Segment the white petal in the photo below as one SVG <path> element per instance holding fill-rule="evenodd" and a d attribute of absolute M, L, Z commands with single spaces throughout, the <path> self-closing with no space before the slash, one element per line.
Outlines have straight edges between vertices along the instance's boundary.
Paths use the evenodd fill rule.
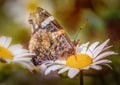
<path fill-rule="evenodd" d="M 100 42 L 96 42 L 91 45 L 89 47 L 87 51 L 89 51 L 93 52 L 93 51 L 99 43 Z"/>
<path fill-rule="evenodd" d="M 73 78 L 78 74 L 80 70 L 79 69 L 71 68 L 70 69 L 68 73 L 68 76 L 71 78 Z"/>
<path fill-rule="evenodd" d="M 104 48 L 109 41 L 111 39 L 107 39 L 107 40 L 97 47 L 94 51 L 94 56 L 96 57 L 99 53 L 103 51 Z"/>
<path fill-rule="evenodd" d="M 12 38 L 8 37 L 5 42 L 4 45 L 5 48 L 8 48 L 9 44 L 10 45 Z"/>
<path fill-rule="evenodd" d="M 87 70 L 91 67 L 89 66 L 85 67 L 82 69 Z"/>
<path fill-rule="evenodd" d="M 24 54 L 20 54 L 13 57 L 20 57 L 31 56 L 35 54 L 32 53 L 22 53 Z"/>
<path fill-rule="evenodd" d="M 64 60 L 56 60 L 55 63 L 62 64 L 66 65 L 66 61 Z"/>
<path fill-rule="evenodd" d="M 77 48 L 76 46 L 76 53 L 81 53 L 82 49 L 83 49 L 82 46 L 78 46 Z"/>
<path fill-rule="evenodd" d="M 12 52 L 14 56 L 17 55 L 24 53 L 27 53 L 29 51 L 25 49 L 20 49 L 22 48 L 16 50 L 12 50 Z"/>
<path fill-rule="evenodd" d="M 55 65 L 48 67 L 49 68 L 45 71 L 45 75 L 49 74 L 51 71 L 54 71 L 64 67 L 63 65 Z"/>
<path fill-rule="evenodd" d="M 112 70 L 112 67 L 111 66 L 107 64 L 102 64 L 108 67 Z"/>
<path fill-rule="evenodd" d="M 17 61 L 15 62 L 20 61 L 31 62 L 31 58 L 14 58 L 13 61 Z"/>
<path fill-rule="evenodd" d="M 47 67 L 51 66 L 55 64 L 54 61 L 43 61 L 43 65 L 44 63 Z"/>
<path fill-rule="evenodd" d="M 93 51 L 95 48 L 99 43 L 100 42 L 96 42 L 91 45 L 89 47 L 86 53 L 87 54 L 92 58 L 94 57 Z"/>
<path fill-rule="evenodd" d="M 64 67 L 63 65 L 53 65 L 55 66 L 51 66 L 53 72 L 54 71 Z"/>
<path fill-rule="evenodd" d="M 52 71 L 51 67 L 48 67 L 45 72 L 45 75 L 47 75 Z"/>
<path fill-rule="evenodd" d="M 113 51 L 106 51 L 108 52 L 104 52 L 95 58 L 93 61 L 94 62 L 106 57 L 114 54 L 118 54 Z"/>
<path fill-rule="evenodd" d="M 89 41 L 88 43 L 86 43 L 76 47 L 76 53 L 82 53 L 80 52 L 85 51 L 83 50 L 87 48 L 86 45 L 88 45 Z"/>
<path fill-rule="evenodd" d="M 105 60 L 100 60 L 93 63 L 95 65 L 96 64 L 100 64 L 111 63 L 111 61 L 107 59 L 103 59 Z"/>
<path fill-rule="evenodd" d="M 14 62 L 20 64 L 26 68 L 30 71 L 32 72 L 33 68 L 34 67 L 30 64 L 23 62 Z"/>
<path fill-rule="evenodd" d="M 22 48 L 22 45 L 20 44 L 16 44 L 11 46 L 8 48 L 10 51 L 16 50 Z"/>
<path fill-rule="evenodd" d="M 5 36 L 1 36 L 0 39 L 0 46 L 2 41 Z"/>
<path fill-rule="evenodd" d="M 89 58 L 90 56 L 93 60 L 94 56 L 93 51 L 92 53 L 89 49 L 86 53 L 86 55 L 89 55 Z"/>
<path fill-rule="evenodd" d="M 12 61 L 9 59 L 3 59 L 8 63 L 10 63 Z"/>
<path fill-rule="evenodd" d="M 61 74 L 70 69 L 67 67 L 64 68 L 58 71 L 58 74 Z"/>
<path fill-rule="evenodd" d="M 91 65 L 90 68 L 97 70 L 101 70 L 103 68 L 101 66 L 95 65 Z"/>
<path fill-rule="evenodd" d="M 44 73 L 47 68 L 48 67 L 44 64 L 40 65 L 40 72 L 43 73 Z"/>
<path fill-rule="evenodd" d="M 7 39 L 7 37 L 3 36 L 1 37 L 0 38 L 0 45 L 3 46 L 4 46 L 5 43 Z"/>
<path fill-rule="evenodd" d="M 87 43 L 82 45 L 83 49 L 82 49 L 81 53 L 86 53 L 86 52 L 89 42 Z"/>
<path fill-rule="evenodd" d="M 108 46 L 103 49 L 103 51 L 104 51 L 114 46 L 111 46 L 113 45 L 109 46 Z"/>

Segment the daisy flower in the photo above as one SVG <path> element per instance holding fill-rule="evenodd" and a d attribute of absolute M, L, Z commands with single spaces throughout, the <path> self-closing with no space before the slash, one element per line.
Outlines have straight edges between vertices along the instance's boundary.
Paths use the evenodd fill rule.
<path fill-rule="evenodd" d="M 111 66 L 107 64 L 112 62 L 108 59 L 104 59 L 108 56 L 116 54 L 118 54 L 113 51 L 107 51 L 107 49 L 112 47 L 113 46 L 108 46 L 107 44 L 109 41 L 109 39 L 107 40 L 101 44 L 99 45 L 98 46 L 99 42 L 95 42 L 89 46 L 88 47 L 89 43 L 82 44 L 81 46 L 77 46 L 76 49 L 76 54 L 74 55 L 69 56 L 66 60 L 56 60 L 55 62 L 49 63 L 48 67 L 45 71 L 45 75 L 49 74 L 52 71 L 56 71 L 57 69 L 58 73 L 58 74 L 62 74 L 64 72 L 68 71 L 68 77 L 73 78 L 81 71 L 79 70 L 87 70 L 91 68 L 96 70 L 100 70 L 102 69 L 101 65 L 105 65 L 110 67 Z"/>
<path fill-rule="evenodd" d="M 4 8 L 5 9 L 3 9 L 5 13 L 9 16 L 13 17 L 15 22 L 21 23 L 25 25 L 25 26 L 29 26 L 28 23 L 28 21 L 29 13 L 35 11 L 36 7 L 40 6 L 40 2 L 37 0 L 11 0 L 13 1 L 9 0 L 5 3 Z"/>
<path fill-rule="evenodd" d="M 21 44 L 17 44 L 10 46 L 10 45 L 12 38 L 3 36 L 1 36 L 0 39 L 0 60 L 2 60 L 8 63 L 15 62 L 13 63 L 18 63 L 22 65 L 27 68 L 27 69 L 32 70 L 32 68 L 31 57 L 27 57 L 32 55 L 34 54 L 29 53 L 28 50 L 24 49 L 23 48 Z"/>
<path fill-rule="evenodd" d="M 38 6 L 43 7 L 49 10 L 50 12 L 52 8 L 51 3 L 51 1 L 47 0 L 49 1 L 45 0 L 40 0 L 42 1 L 38 0 L 7 0 L 5 4 L 4 5 L 3 10 L 5 13 L 7 15 L 13 18 L 15 22 L 20 23 L 18 24 L 23 24 L 24 26 L 29 27 L 28 18 L 30 13 L 35 11 Z"/>

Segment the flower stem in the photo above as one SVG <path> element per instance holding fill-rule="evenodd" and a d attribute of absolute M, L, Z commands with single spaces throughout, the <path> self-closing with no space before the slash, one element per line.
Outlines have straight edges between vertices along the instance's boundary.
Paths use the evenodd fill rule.
<path fill-rule="evenodd" d="M 83 80 L 83 71 L 81 69 L 80 72 L 79 79 L 80 83 L 78 84 L 83 85 L 84 85 Z"/>

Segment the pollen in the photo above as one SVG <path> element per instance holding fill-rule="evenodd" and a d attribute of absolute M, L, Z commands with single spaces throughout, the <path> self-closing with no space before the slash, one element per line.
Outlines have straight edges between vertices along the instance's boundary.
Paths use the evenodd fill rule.
<path fill-rule="evenodd" d="M 92 59 L 89 55 L 83 54 L 74 54 L 76 55 L 69 56 L 66 61 L 67 66 L 70 66 L 71 67 L 80 69 L 88 66 L 92 63 Z"/>
<path fill-rule="evenodd" d="M 12 60 L 13 59 L 12 54 L 10 51 L 5 48 L 1 46 L 0 47 L 0 57 L 3 58 L 9 59 Z"/>
<path fill-rule="evenodd" d="M 31 11 L 29 12 L 34 12 L 38 6 L 37 2 L 31 2 L 27 4 L 27 10 Z"/>

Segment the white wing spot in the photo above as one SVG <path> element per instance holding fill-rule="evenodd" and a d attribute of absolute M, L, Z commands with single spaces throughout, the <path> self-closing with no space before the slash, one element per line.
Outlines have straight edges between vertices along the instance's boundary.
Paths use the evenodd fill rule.
<path fill-rule="evenodd" d="M 54 20 L 54 18 L 55 17 L 51 16 L 49 17 L 42 22 L 41 25 L 43 29 L 47 24 L 51 23 L 49 22 Z"/>
<path fill-rule="evenodd" d="M 38 25 L 36 23 L 34 28 L 37 29 L 38 27 Z"/>

